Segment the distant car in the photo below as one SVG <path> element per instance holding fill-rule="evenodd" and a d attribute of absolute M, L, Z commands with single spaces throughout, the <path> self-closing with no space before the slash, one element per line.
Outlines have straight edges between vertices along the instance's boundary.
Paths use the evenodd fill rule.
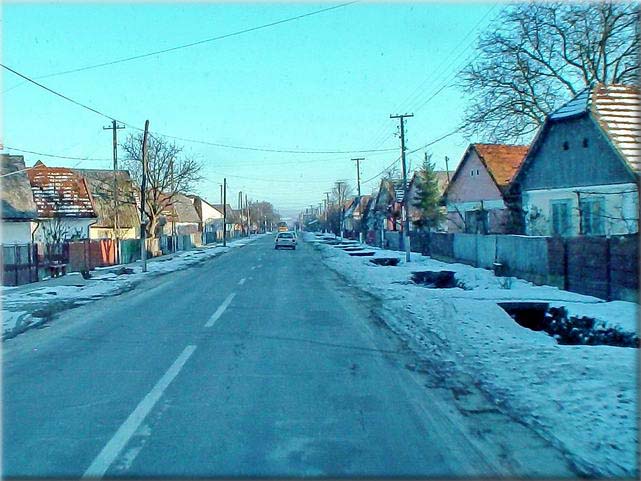
<path fill-rule="evenodd" d="M 296 239 L 295 235 L 291 232 L 279 232 L 275 239 L 275 249 L 283 248 L 287 248 L 296 249 Z"/>

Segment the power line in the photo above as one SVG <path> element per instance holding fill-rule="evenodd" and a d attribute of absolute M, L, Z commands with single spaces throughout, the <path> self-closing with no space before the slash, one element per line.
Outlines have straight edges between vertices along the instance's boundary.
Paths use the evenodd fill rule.
<path fill-rule="evenodd" d="M 283 19 L 253 27 L 185 44 L 155 51 L 91 65 L 35 77 L 39 79 L 69 74 L 121 63 L 127 62 L 191 47 L 220 40 L 241 35 L 259 30 L 294 21 L 351 5 L 358 2 L 358 0 L 353 1 L 321 9 L 296 16 Z"/>
<path fill-rule="evenodd" d="M 365 153 L 388 152 L 396 149 L 364 149 L 342 150 L 309 150 L 279 149 L 243 146 L 229 144 L 225 144 L 197 139 L 193 139 L 155 132 L 155 134 L 166 138 L 224 148 L 264 152 L 296 154 L 354 154 Z M 21 73 L 5 65 L 0 63 L 0 66 L 31 83 L 59 97 L 85 109 L 110 120 L 118 122 L 130 128 L 139 131 L 144 130 L 124 121 L 120 120 L 52 89 Z"/>
<path fill-rule="evenodd" d="M 103 158 L 76 157 L 50 154 L 28 150 L 7 146 L 3 146 L 3 150 L 14 150 L 19 152 L 26 153 L 48 157 L 63 159 L 74 160 L 101 161 L 111 161 L 111 159 Z"/>

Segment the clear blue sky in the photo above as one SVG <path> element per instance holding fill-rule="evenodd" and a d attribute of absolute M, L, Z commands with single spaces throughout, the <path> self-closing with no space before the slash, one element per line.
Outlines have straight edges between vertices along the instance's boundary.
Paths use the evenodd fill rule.
<path fill-rule="evenodd" d="M 148 118 L 152 131 L 228 144 L 299 150 L 342 150 L 398 147 L 397 122 L 388 118 L 391 113 L 413 112 L 415 117 L 407 121 L 407 145 L 410 151 L 457 128 L 465 106 L 464 93 L 455 87 L 444 89 L 422 106 L 441 86 L 451 84 L 455 71 L 472 57 L 476 35 L 490 24 L 502 6 L 482 3 L 359 3 L 266 29 L 126 63 L 39 80 L 45 85 L 122 120 L 141 127 Z M 2 9 L 2 59 L 7 66 L 33 77 L 179 45 L 306 13 L 332 5 L 327 3 L 253 4 L 224 3 L 108 4 L 3 4 Z M 228 177 L 230 198 L 235 204 L 237 190 L 246 191 L 251 199 L 271 201 L 281 213 L 290 215 L 321 201 L 336 179 L 346 179 L 355 185 L 355 166 L 350 157 L 364 156 L 361 179 L 369 179 L 398 157 L 398 152 L 370 154 L 291 154 L 242 151 L 183 142 L 186 149 L 205 163 L 205 180 L 196 192 L 217 203 L 223 175 Z M 111 158 L 111 133 L 101 129 L 110 122 L 27 83 L 13 89 L 22 80 L 3 70 L 3 145 L 34 151 L 69 156 Z M 447 154 L 451 160 L 450 169 L 458 163 L 468 141 L 457 134 L 428 148 L 440 169 Z M 75 161 L 24 154 L 28 166 L 40 159 L 49 165 L 77 165 Z M 77 167 L 110 168 L 111 161 L 81 161 Z M 424 150 L 410 156 L 413 167 L 419 166 Z M 361 187 L 368 194 L 377 183 L 373 181 Z"/>

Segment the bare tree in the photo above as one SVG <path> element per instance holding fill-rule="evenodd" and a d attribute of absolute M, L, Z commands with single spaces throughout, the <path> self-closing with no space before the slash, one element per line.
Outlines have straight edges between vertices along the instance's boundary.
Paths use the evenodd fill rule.
<path fill-rule="evenodd" d="M 177 193 L 191 191 L 201 179 L 202 164 L 193 158 L 183 154 L 183 149 L 173 142 L 153 136 L 149 136 L 147 149 L 148 157 L 148 162 L 146 198 L 144 209 L 148 218 L 147 229 L 147 234 L 151 237 L 155 236 L 156 230 L 162 215 L 175 203 Z M 129 160 L 125 161 L 125 166 L 130 172 L 133 179 L 139 186 L 142 182 L 142 133 L 134 135 L 130 134 L 121 146 L 127 155 Z"/>
<path fill-rule="evenodd" d="M 490 141 L 515 142 L 526 140 L 543 123 L 545 116 L 593 82 L 635 84 L 639 77 L 638 51 L 639 47 L 639 8 L 637 3 L 604 1 L 579 3 L 569 2 L 534 2 L 506 7 L 495 21 L 493 30 L 485 32 L 479 39 L 477 59 L 463 69 L 459 80 L 464 91 L 470 93 L 470 104 L 465 114 L 464 125 L 468 135 L 480 135 Z"/>

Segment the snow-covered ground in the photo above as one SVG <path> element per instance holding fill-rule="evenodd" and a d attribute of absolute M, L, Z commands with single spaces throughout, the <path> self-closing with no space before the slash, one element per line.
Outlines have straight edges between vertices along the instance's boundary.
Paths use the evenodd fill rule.
<path fill-rule="evenodd" d="M 504 411 L 521 420 L 569 455 L 582 472 L 599 476 L 638 477 L 638 431 L 637 426 L 638 400 L 638 349 L 606 346 L 560 345 L 544 332 L 536 332 L 522 327 L 497 305 L 497 301 L 543 301 L 555 306 L 566 306 L 570 315 L 589 315 L 607 325 L 638 333 L 638 304 L 620 301 L 609 302 L 547 286 L 536 286 L 523 280 L 498 278 L 490 271 L 461 264 L 440 262 L 412 252 L 412 262 L 405 264 L 404 253 L 367 247 L 375 252 L 374 257 L 395 257 L 401 259 L 397 267 L 376 266 L 369 261 L 372 257 L 352 257 L 340 249 L 316 242 L 327 265 L 339 273 L 353 285 L 383 300 L 383 317 L 390 327 L 410 343 L 421 357 L 440 360 L 444 369 L 459 370 L 472 377 L 480 388 Z M 453 270 L 462 288 L 430 289 L 410 282 L 412 272 L 422 270 Z M 306 233 L 305 240 L 313 242 L 318 238 Z"/>
<path fill-rule="evenodd" d="M 100 268 L 91 271 L 91 278 L 86 282 L 79 273 L 71 273 L 65 276 L 63 285 L 56 285 L 54 280 L 15 287 L 2 287 L 2 338 L 8 338 L 47 321 L 51 315 L 58 311 L 106 297 L 115 296 L 132 289 L 145 279 L 180 270 L 222 254 L 230 249 L 241 247 L 263 236 L 255 235 L 250 238 L 244 238 L 228 242 L 227 247 L 217 246 L 204 246 L 197 249 L 151 259 L 147 264 L 147 272 L 142 272 L 142 263 L 139 261 L 129 264 Z M 119 274 L 120 269 L 132 270 L 131 272 Z"/>

